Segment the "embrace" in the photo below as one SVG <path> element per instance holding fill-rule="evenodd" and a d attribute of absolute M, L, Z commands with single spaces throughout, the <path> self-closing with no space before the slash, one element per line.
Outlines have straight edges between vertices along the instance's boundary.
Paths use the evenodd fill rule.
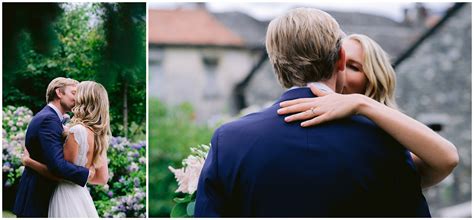
<path fill-rule="evenodd" d="M 14 206 L 14 213 L 19 217 L 53 217 L 57 218 L 68 217 L 99 217 L 93 202 L 85 183 L 105 185 L 109 179 L 107 155 L 108 140 L 111 134 L 110 126 L 108 94 L 104 87 L 98 83 L 90 81 L 79 82 L 68 78 L 59 77 L 51 81 L 47 88 L 46 97 L 47 105 L 33 117 L 27 129 L 25 140 L 26 147 L 22 161 L 25 166 L 20 182 Z M 74 114 L 69 123 L 65 126 L 69 116 L 65 113 L 70 111 Z"/>
<path fill-rule="evenodd" d="M 270 107 L 226 124 L 216 130 L 211 141 L 211 147 L 199 178 L 195 209 L 195 217 L 431 217 L 430 211 L 421 189 L 437 184 L 452 172 L 460 159 L 454 145 L 426 126 L 399 111 L 394 98 L 395 74 L 387 55 L 376 42 L 364 35 L 356 34 L 346 36 L 334 18 L 321 10 L 308 8 L 297 8 L 269 22 L 266 39 L 266 49 L 279 83 L 288 90 Z"/>

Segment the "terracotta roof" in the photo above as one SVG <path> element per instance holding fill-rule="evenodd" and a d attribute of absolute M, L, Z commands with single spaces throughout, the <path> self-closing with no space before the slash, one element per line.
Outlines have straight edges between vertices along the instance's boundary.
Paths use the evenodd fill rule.
<path fill-rule="evenodd" d="M 231 46 L 243 46 L 244 44 L 242 39 L 228 28 L 222 24 L 213 16 L 205 10 L 201 9 L 183 9 L 167 10 L 162 9 L 158 10 L 149 10 L 149 44 L 157 44 L 208 45 Z"/>

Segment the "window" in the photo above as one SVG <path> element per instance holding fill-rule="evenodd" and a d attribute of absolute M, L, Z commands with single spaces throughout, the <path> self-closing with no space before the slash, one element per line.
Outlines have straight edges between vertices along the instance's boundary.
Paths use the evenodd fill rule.
<path fill-rule="evenodd" d="M 220 94 L 217 77 L 217 69 L 219 61 L 217 54 L 215 51 L 204 51 L 202 55 L 202 62 L 204 67 L 205 75 L 205 83 L 204 94 L 203 94 L 205 99 L 214 99 L 219 98 Z"/>

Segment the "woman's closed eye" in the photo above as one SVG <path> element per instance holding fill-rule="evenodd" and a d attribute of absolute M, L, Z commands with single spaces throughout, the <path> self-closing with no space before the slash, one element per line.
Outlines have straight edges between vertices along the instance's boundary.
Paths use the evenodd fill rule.
<path fill-rule="evenodd" d="M 352 64 L 348 64 L 347 67 L 355 71 L 360 71 L 359 67 L 357 67 L 357 66 Z"/>

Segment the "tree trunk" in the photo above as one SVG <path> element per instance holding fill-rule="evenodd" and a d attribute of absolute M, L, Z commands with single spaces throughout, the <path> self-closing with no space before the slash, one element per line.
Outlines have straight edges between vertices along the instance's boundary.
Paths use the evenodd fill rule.
<path fill-rule="evenodd" d="M 127 139 L 128 137 L 128 101 L 127 97 L 128 93 L 128 80 L 124 80 L 123 87 L 123 121 L 124 135 Z"/>

